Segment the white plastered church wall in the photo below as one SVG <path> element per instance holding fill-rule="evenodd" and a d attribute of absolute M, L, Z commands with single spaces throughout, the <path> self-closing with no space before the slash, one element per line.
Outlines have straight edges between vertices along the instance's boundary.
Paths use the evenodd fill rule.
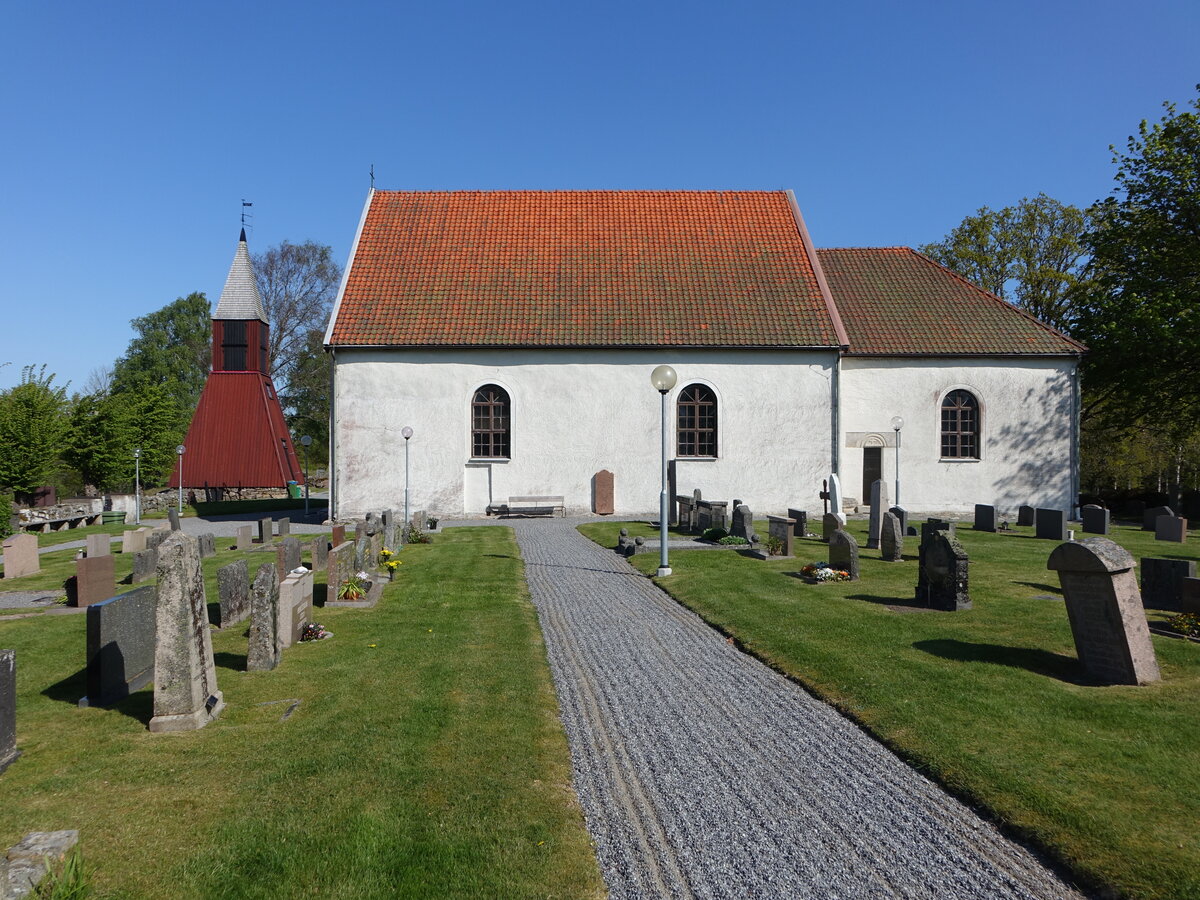
<path fill-rule="evenodd" d="M 592 478 L 601 468 L 614 472 L 614 507 L 619 516 L 656 511 L 660 486 L 660 396 L 650 383 L 651 369 L 663 362 L 676 368 L 679 378 L 668 405 L 672 452 L 675 446 L 675 402 L 683 386 L 699 381 L 713 388 L 718 398 L 718 458 L 676 460 L 677 486 L 680 493 L 699 488 L 707 499 L 747 502 L 756 513 L 781 512 L 808 498 L 814 506 L 816 489 L 831 467 L 831 375 L 836 356 L 830 351 L 676 350 L 341 350 L 336 353 L 334 420 L 335 514 L 342 519 L 385 508 L 404 509 L 404 445 L 400 430 L 407 424 L 415 430 L 410 443 L 410 508 L 452 517 L 482 515 L 487 505 L 522 495 L 563 495 L 568 512 L 591 512 Z M 507 390 L 511 401 L 511 457 L 507 462 L 471 458 L 471 399 L 476 388 L 494 383 Z"/>
<path fill-rule="evenodd" d="M 891 421 L 896 414 L 904 418 L 900 450 L 901 505 L 913 511 L 971 513 L 975 504 L 993 504 L 1005 515 L 1026 504 L 1070 511 L 1073 507 L 1074 405 L 1073 381 L 1076 361 L 1064 358 L 881 359 L 848 357 L 842 361 L 841 477 L 844 493 L 868 504 L 869 497 L 862 497 L 863 444 L 876 435 L 883 440 L 883 474 L 892 504 L 895 500 L 895 442 Z M 954 460 L 941 458 L 941 401 L 953 389 L 969 390 L 980 406 L 980 459 Z"/>

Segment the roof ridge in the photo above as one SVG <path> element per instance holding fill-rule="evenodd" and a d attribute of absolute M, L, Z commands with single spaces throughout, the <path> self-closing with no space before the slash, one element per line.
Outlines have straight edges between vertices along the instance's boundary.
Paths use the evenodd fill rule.
<path fill-rule="evenodd" d="M 868 251 L 909 251 L 913 249 L 904 245 L 891 245 L 889 246 L 876 247 L 870 246 L 853 246 L 833 247 L 817 248 L 817 252 Z"/>

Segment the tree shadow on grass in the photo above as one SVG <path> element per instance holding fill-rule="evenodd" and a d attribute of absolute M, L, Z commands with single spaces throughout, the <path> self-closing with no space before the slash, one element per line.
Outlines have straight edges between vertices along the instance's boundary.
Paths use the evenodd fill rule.
<path fill-rule="evenodd" d="M 1020 585 L 1043 591 L 1061 596 L 1063 592 L 1060 586 L 1053 585 L 1042 583 L 1023 581 L 1013 583 Z"/>
<path fill-rule="evenodd" d="M 247 654 L 243 654 L 224 652 L 216 652 L 214 655 L 214 665 L 218 667 L 229 669 L 233 671 L 243 672 L 247 671 Z"/>
<path fill-rule="evenodd" d="M 153 689 L 143 688 L 113 703 L 98 708 L 111 710 L 127 716 L 148 727 L 153 714 Z M 67 703 L 72 706 L 78 706 L 79 700 L 87 695 L 87 684 L 86 667 L 48 687 L 42 691 L 43 696 L 56 701 Z"/>
<path fill-rule="evenodd" d="M 963 662 L 983 662 L 1023 669 L 1068 683 L 1083 686 L 1094 685 L 1095 681 L 1087 678 L 1079 661 L 1072 657 L 1039 649 L 1006 646 L 946 639 L 934 639 L 914 642 L 914 648 L 938 657 Z"/>

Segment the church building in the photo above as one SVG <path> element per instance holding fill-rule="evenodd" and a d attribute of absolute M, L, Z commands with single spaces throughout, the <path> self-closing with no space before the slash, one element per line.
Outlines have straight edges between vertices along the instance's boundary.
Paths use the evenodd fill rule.
<path fill-rule="evenodd" d="M 792 191 L 370 192 L 324 341 L 332 357 L 331 514 L 341 518 L 404 503 L 446 517 L 477 516 L 517 495 L 563 496 L 567 512 L 592 512 L 594 475 L 612 471 L 617 515 L 657 511 L 661 473 L 661 396 L 649 379 L 655 366 L 669 364 L 679 376 L 669 394 L 668 438 L 675 490 L 716 500 L 740 499 L 761 515 L 798 507 L 819 512 L 821 480 L 838 473 L 846 506 L 869 501 L 869 484 L 880 477 L 909 510 L 963 512 L 985 502 L 1007 511 L 1024 504 L 1073 510 L 1078 478 L 1078 363 L 1084 347 L 909 248 L 815 249 Z M 409 483 L 405 485 L 405 426 L 409 427 Z"/>

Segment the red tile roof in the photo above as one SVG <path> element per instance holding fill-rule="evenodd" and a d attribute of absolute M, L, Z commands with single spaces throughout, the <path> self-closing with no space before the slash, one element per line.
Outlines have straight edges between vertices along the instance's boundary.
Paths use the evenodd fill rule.
<path fill-rule="evenodd" d="M 832 347 L 840 342 L 786 192 L 581 191 L 421 192 L 377 191 L 372 194 L 327 341 L 334 346 L 739 346 Z"/>
<path fill-rule="evenodd" d="M 849 337 L 849 355 L 911 356 L 968 355 L 1072 355 L 1082 353 L 1086 348 L 1005 301 L 977 287 L 950 270 L 908 248 L 820 249 L 817 254 Z"/>

